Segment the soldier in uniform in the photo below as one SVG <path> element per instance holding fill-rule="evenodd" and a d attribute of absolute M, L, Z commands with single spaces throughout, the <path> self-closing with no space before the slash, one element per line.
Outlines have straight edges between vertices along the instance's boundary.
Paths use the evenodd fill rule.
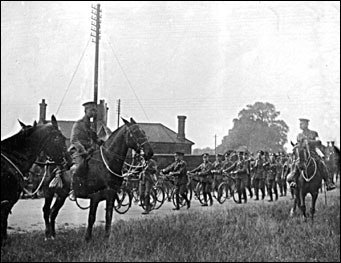
<path fill-rule="evenodd" d="M 211 194 L 212 188 L 212 180 L 213 182 L 212 175 L 211 171 L 213 167 L 213 166 L 211 162 L 209 162 L 209 154 L 207 153 L 202 154 L 203 159 L 203 163 L 202 163 L 196 168 L 189 172 L 192 173 L 197 173 L 198 176 L 202 178 L 203 194 L 204 200 L 204 204 L 201 205 L 204 206 L 208 206 L 207 201 L 207 196 L 209 197 L 211 207 L 213 204 L 213 199 Z"/>
<path fill-rule="evenodd" d="M 270 197 L 269 202 L 272 202 L 273 200 L 273 190 L 275 195 L 275 200 L 279 199 L 278 198 L 278 194 L 276 180 L 277 167 L 277 163 L 273 154 L 271 153 L 269 156 L 269 160 L 266 165 L 265 163 L 264 166 L 266 167 L 265 172 L 266 170 L 266 176 L 267 188 L 269 196 Z"/>
<path fill-rule="evenodd" d="M 297 135 L 297 141 L 299 143 L 306 142 L 309 149 L 313 156 L 318 160 L 317 164 L 322 172 L 322 175 L 327 187 L 327 191 L 335 189 L 337 187 L 333 183 L 323 159 L 324 155 L 321 150 L 321 142 L 318 137 L 319 137 L 318 132 L 308 129 L 309 121 L 310 120 L 301 118 L 300 121 L 300 129 L 303 131 Z M 296 168 L 296 165 L 294 165 L 294 168 L 288 177 L 288 181 L 293 188 L 297 184 L 296 182 L 298 178 L 299 173 Z M 309 145 L 313 146 L 310 149 Z"/>
<path fill-rule="evenodd" d="M 180 201 L 180 195 L 183 197 L 186 202 L 188 210 L 190 207 L 190 199 L 189 201 L 186 194 L 187 190 L 187 185 L 188 181 L 187 174 L 187 165 L 185 161 L 183 159 L 184 153 L 180 152 L 176 152 L 175 155 L 175 162 L 174 162 L 164 169 L 161 170 L 161 173 L 166 174 L 168 174 L 175 177 L 175 179 L 174 183 L 176 188 L 175 190 L 177 207 L 172 210 L 178 210 L 180 209 L 179 205 Z"/>
<path fill-rule="evenodd" d="M 154 176 L 157 172 L 157 165 L 156 161 L 152 159 L 146 160 L 143 157 L 143 169 L 140 175 L 139 187 L 140 191 L 140 200 L 144 200 L 145 207 L 145 211 L 141 214 L 148 214 L 151 210 L 150 195 L 152 188 L 154 184 L 154 180 L 153 178 Z"/>
<path fill-rule="evenodd" d="M 92 130 L 91 125 L 91 119 L 97 115 L 97 104 L 94 102 L 87 102 L 83 104 L 84 108 L 85 114 L 83 118 L 75 122 L 72 128 L 71 133 L 70 140 L 71 144 L 69 148 L 69 151 L 72 157 L 74 165 L 71 168 L 71 178 L 76 173 L 78 168 L 79 168 L 80 164 L 84 163 L 85 159 L 95 151 L 96 145 L 100 145 L 103 143 L 98 137 L 95 131 Z M 70 198 L 75 199 L 74 191 L 72 189 L 72 182 L 71 185 L 71 194 Z"/>
<path fill-rule="evenodd" d="M 262 199 L 264 199 L 265 195 L 265 170 L 263 164 L 264 166 L 264 152 L 261 150 L 259 150 L 257 154 L 256 160 L 254 164 L 253 170 L 254 174 L 254 178 L 253 178 L 255 193 L 256 199 L 254 200 L 259 200 L 259 189 L 261 190 L 262 194 Z"/>
<path fill-rule="evenodd" d="M 233 155 L 233 151 L 231 150 L 230 150 L 226 152 L 224 156 L 225 156 L 225 159 L 222 165 L 221 171 L 224 177 L 225 175 L 226 177 L 226 182 L 228 186 L 227 193 L 227 198 L 228 198 L 233 195 L 232 190 L 233 181 L 231 177 L 230 179 L 230 176 L 226 171 L 230 166 L 234 164 L 230 157 Z"/>
<path fill-rule="evenodd" d="M 223 160 L 222 162 L 223 155 L 221 154 L 216 154 L 216 159 L 214 163 L 213 164 L 212 172 L 213 176 L 212 190 L 215 191 L 217 191 L 217 189 L 222 178 L 221 171 L 223 164 Z"/>
<path fill-rule="evenodd" d="M 236 165 L 236 170 L 232 173 L 236 175 L 235 177 L 236 179 L 236 186 L 238 194 L 239 199 L 239 203 L 241 203 L 242 197 L 243 196 L 244 201 L 246 204 L 247 200 L 246 188 L 248 177 L 248 164 L 244 159 L 244 153 L 243 151 L 239 151 L 239 159 Z"/>

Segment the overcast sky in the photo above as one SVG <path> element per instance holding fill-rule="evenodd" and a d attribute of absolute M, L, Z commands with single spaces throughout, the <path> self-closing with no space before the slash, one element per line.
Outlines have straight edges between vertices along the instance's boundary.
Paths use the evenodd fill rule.
<path fill-rule="evenodd" d="M 310 128 L 318 132 L 322 141 L 333 140 L 340 146 L 340 2 L 334 2 L 172 2 L 101 2 L 102 15 L 100 51 L 98 99 L 103 99 L 108 103 L 109 111 L 108 125 L 113 131 L 117 126 L 117 100 L 121 99 L 121 112 L 123 117 L 132 117 L 139 122 L 161 123 L 177 132 L 177 115 L 186 115 L 186 137 L 196 143 L 192 148 L 214 147 L 214 135 L 217 134 L 217 145 L 233 126 L 233 120 L 243 108 L 258 101 L 272 103 L 280 113 L 279 119 L 285 120 L 290 129 L 287 139 L 295 141 L 299 128 L 299 118 L 304 117 L 310 119 Z M 91 5 L 98 2 L 11 2 L 1 1 L 1 139 L 17 133 L 20 127 L 16 119 L 32 124 L 38 117 L 40 99 L 46 99 L 48 119 L 54 113 L 59 120 L 77 120 L 83 116 L 82 103 L 93 100 L 93 89 L 95 44 L 91 42 Z"/>

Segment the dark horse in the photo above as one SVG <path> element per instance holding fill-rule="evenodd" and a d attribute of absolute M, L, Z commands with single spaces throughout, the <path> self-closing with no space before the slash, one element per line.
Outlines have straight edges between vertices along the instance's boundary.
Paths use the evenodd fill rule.
<path fill-rule="evenodd" d="M 312 220 L 314 219 L 315 207 L 320 187 L 321 187 L 323 175 L 321 174 L 324 172 L 322 167 L 323 163 L 322 162 L 314 151 L 312 150 L 314 146 L 313 143 L 309 143 L 304 140 L 293 147 L 293 151 L 296 161 L 296 171 L 299 175 L 298 179 L 297 186 L 294 191 L 295 200 L 294 201 L 294 206 L 291 211 L 291 216 L 295 211 L 297 204 L 302 212 L 305 219 L 307 218 L 305 200 L 306 195 L 310 193 L 312 197 L 312 204 L 310 209 Z"/>
<path fill-rule="evenodd" d="M 33 126 L 27 126 L 19 121 L 22 127 L 22 129 L 16 134 L 2 141 L 1 142 L 1 245 L 7 237 L 7 224 L 8 216 L 12 208 L 18 200 L 23 190 L 24 184 L 24 179 L 32 165 L 41 151 L 43 151 L 53 160 L 57 163 L 62 163 L 67 159 L 71 160 L 67 152 L 66 143 L 66 139 L 58 128 L 58 124 L 56 119 L 52 114 L 51 123 L 38 125 L 35 121 Z"/>
<path fill-rule="evenodd" d="M 123 119 L 125 124 L 113 132 L 102 146 L 94 152 L 90 159 L 81 164 L 73 176 L 73 188 L 77 198 L 90 199 L 90 208 L 88 220 L 88 225 L 85 239 L 88 241 L 92 238 L 92 230 L 96 217 L 97 208 L 100 201 L 106 200 L 106 210 L 105 237 L 109 239 L 111 228 L 112 216 L 114 205 L 114 201 L 118 199 L 117 194 L 123 182 L 122 169 L 129 147 L 137 152 L 143 150 L 146 159 L 150 159 L 153 155 L 153 151 L 143 130 L 141 130 L 137 123 L 131 118 L 131 122 Z M 63 188 L 52 188 L 48 187 L 49 183 L 53 176 L 43 186 L 45 200 L 45 204 L 43 209 L 46 228 L 45 234 L 46 238 L 55 237 L 55 220 L 59 210 L 63 205 L 70 191 L 71 178 L 70 173 L 73 169 L 62 174 Z M 50 209 L 51 202 L 54 195 L 58 196 L 51 212 Z"/>

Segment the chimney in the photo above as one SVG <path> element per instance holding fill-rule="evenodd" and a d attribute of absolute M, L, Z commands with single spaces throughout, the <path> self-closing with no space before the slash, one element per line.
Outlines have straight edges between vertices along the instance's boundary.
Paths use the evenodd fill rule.
<path fill-rule="evenodd" d="M 185 140 L 185 122 L 186 116 L 178 116 L 178 131 L 177 138 L 181 140 Z"/>
<path fill-rule="evenodd" d="M 42 102 L 38 105 L 40 105 L 39 120 L 38 123 L 41 124 L 45 123 L 46 121 L 46 110 L 47 104 L 45 103 L 45 99 L 42 99 Z"/>

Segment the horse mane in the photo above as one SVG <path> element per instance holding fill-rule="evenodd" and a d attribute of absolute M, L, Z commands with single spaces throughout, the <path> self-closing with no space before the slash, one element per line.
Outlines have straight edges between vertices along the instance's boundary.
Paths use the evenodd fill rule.
<path fill-rule="evenodd" d="M 52 124 L 48 123 L 50 124 L 43 124 L 35 126 L 27 126 L 15 134 L 1 141 L 1 149 L 13 150 L 14 149 L 21 149 L 26 145 L 27 139 L 33 132 L 39 129 L 53 127 Z"/>
<path fill-rule="evenodd" d="M 123 129 L 124 126 L 125 128 L 125 125 L 122 125 L 122 126 L 113 131 L 110 135 L 106 141 L 108 141 Z"/>

